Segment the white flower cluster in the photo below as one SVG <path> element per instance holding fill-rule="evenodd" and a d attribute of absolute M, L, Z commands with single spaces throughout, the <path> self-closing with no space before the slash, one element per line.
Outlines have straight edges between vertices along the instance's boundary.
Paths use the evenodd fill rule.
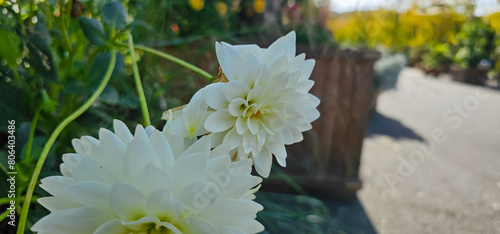
<path fill-rule="evenodd" d="M 320 102 L 318 98 L 308 93 L 315 82 L 309 79 L 315 63 L 313 59 L 305 60 L 305 54 L 295 55 L 295 32 L 290 33 L 279 39 L 266 49 L 262 49 L 255 45 L 233 46 L 223 42 L 216 44 L 216 52 L 221 67 L 228 81 L 210 84 L 196 93 L 190 102 L 173 121 L 177 127 L 170 129 L 169 134 L 190 137 L 196 137 L 210 132 L 214 145 L 226 144 L 231 150 L 231 155 L 236 155 L 237 160 L 252 158 L 256 170 L 262 177 L 268 177 L 271 169 L 273 153 L 281 167 L 286 165 L 286 154 L 285 146 L 301 141 L 303 132 L 311 129 L 311 122 L 319 118 L 319 113 L 316 108 Z M 168 117 L 173 118 L 175 114 Z"/>
<path fill-rule="evenodd" d="M 115 120 L 114 125 L 115 133 L 105 129 L 100 130 L 98 139 L 87 136 L 72 141 L 76 153 L 62 155 L 64 163 L 60 165 L 62 176 L 53 176 L 42 179 L 41 187 L 54 196 L 39 199 L 38 202 L 52 212 L 34 225 L 31 229 L 41 234 L 93 233 L 98 234 L 121 233 L 254 233 L 264 230 L 262 225 L 255 220 L 257 211 L 262 210 L 262 206 L 252 200 L 254 197 L 250 190 L 261 182 L 261 178 L 250 175 L 251 167 L 251 160 L 231 162 L 229 155 L 220 148 L 211 151 L 210 136 L 203 137 L 199 140 L 189 141 L 176 136 L 165 135 L 152 127 L 144 128 L 139 124 L 133 136 L 122 122 Z"/>
<path fill-rule="evenodd" d="M 319 117 L 317 98 L 308 93 L 314 83 L 309 78 L 314 66 L 314 60 L 305 60 L 305 54 L 295 56 L 295 33 L 291 32 L 278 40 L 265 50 L 255 45 L 235 46 L 224 43 L 216 43 L 216 53 L 227 82 L 213 83 L 196 93 L 186 107 L 181 110 L 167 114 L 169 120 L 162 132 L 150 126 L 144 129 L 140 124 L 133 135 L 122 122 L 114 120 L 114 133 L 106 129 L 100 129 L 99 139 L 87 136 L 72 141 L 76 153 L 65 154 L 60 168 L 62 175 L 43 178 L 40 186 L 53 196 L 37 200 L 52 213 L 39 221 L 32 227 L 33 231 L 43 234 L 92 233 L 98 234 L 119 233 L 256 233 L 265 229 L 255 218 L 257 212 L 264 208 L 252 200 L 262 178 L 251 175 L 252 164 L 261 176 L 266 177 L 270 174 L 273 153 L 281 166 L 286 166 L 286 154 L 285 146 L 302 140 L 302 132 L 309 130 L 312 122 Z"/>

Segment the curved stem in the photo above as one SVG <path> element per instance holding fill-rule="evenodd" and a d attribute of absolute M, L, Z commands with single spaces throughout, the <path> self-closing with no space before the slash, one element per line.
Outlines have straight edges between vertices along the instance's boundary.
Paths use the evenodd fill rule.
<path fill-rule="evenodd" d="M 25 158 L 28 162 L 31 160 L 31 154 L 33 141 L 34 135 L 36 128 L 37 123 L 41 110 L 41 108 L 38 108 L 32 121 L 29 135 L 29 139 L 27 143 L 27 146 Z"/>
<path fill-rule="evenodd" d="M 208 79 L 212 79 L 213 77 L 212 75 L 205 71 L 188 62 L 166 53 L 149 47 L 138 45 L 134 45 L 134 48 L 138 50 L 142 50 L 142 51 L 156 55 L 176 63 L 189 69 L 203 76 Z M 117 43 L 115 44 L 123 47 L 128 45 L 122 43 Z"/>
<path fill-rule="evenodd" d="M 142 113 L 144 120 L 145 126 L 150 126 L 151 124 L 149 113 L 145 96 L 141 81 L 137 64 L 135 60 L 134 53 L 133 39 L 131 33 L 127 31 L 128 42 L 128 46 L 132 63 L 133 69 L 133 73 L 139 99 Z"/>
<path fill-rule="evenodd" d="M 29 209 L 34 190 L 38 180 L 38 178 L 45 160 L 52 146 L 59 135 L 65 127 L 82 114 L 93 104 L 100 95 L 106 86 L 111 76 L 115 66 L 116 60 L 116 49 L 112 47 L 111 52 L 111 60 L 102 81 L 97 89 L 93 95 L 79 108 L 69 116 L 60 123 L 53 132 L 50 137 L 48 141 L 44 147 L 36 165 L 36 166 L 30 181 L 23 205 L 21 214 L 18 226 L 17 234 L 23 234 L 27 220 L 27 216 Z"/>
<path fill-rule="evenodd" d="M 6 211 L 1 214 L 0 215 L 0 222 L 1 222 L 6 218 L 9 213 L 9 211 L 7 208 Z"/>

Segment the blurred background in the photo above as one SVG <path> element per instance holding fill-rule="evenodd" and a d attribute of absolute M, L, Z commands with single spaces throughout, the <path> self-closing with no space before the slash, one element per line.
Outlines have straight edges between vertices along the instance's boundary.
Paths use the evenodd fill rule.
<path fill-rule="evenodd" d="M 288 168 L 273 166 L 273 173 L 257 194 L 257 201 L 266 207 L 257 217 L 266 227 L 265 233 L 500 233 L 500 17 L 500 3 L 496 0 L 390 0 L 386 1 L 298 0 L 204 0 L 150 1 L 124 0 L 135 44 L 147 46 L 179 57 L 198 66 L 215 76 L 219 70 L 214 48 L 215 41 L 225 41 L 234 44 L 255 44 L 265 47 L 291 30 L 297 32 L 297 51 L 317 61 L 312 78 L 316 83 L 311 92 L 321 99 L 320 116 L 302 142 L 288 147 Z M 28 183 L 41 150 L 54 128 L 67 116 L 85 102 L 97 87 L 110 59 L 105 48 L 88 36 L 89 27 L 78 19 L 84 17 L 101 21 L 101 9 L 107 0 L 0 0 L 0 123 L 16 120 L 17 209 L 19 214 Z M 137 59 L 153 126 L 163 128 L 162 111 L 187 103 L 194 92 L 211 82 L 200 75 L 154 55 L 138 50 L 132 55 L 124 48 L 119 54 L 110 83 L 96 103 L 63 131 L 52 148 L 42 170 L 41 178 L 57 174 L 62 154 L 72 152 L 71 139 L 86 135 L 97 136 L 100 127 L 110 128 L 114 119 L 121 119 L 131 128 L 142 121 L 138 98 L 132 76 L 132 56 Z M 7 208 L 7 124 L 0 124 L 1 147 L 0 156 L 0 207 Z M 28 227 L 49 212 L 33 201 L 28 219 Z M 0 233 L 10 233 L 5 213 L 0 214 Z M 45 191 L 35 189 L 35 198 L 49 195 Z M 113 40 L 122 41 L 126 38 L 118 35 Z"/>

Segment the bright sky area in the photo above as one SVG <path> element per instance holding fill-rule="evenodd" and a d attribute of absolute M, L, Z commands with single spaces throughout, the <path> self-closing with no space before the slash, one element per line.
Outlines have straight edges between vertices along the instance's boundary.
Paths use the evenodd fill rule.
<path fill-rule="evenodd" d="M 342 12 L 347 12 L 359 10 L 363 11 L 380 9 L 381 8 L 386 8 L 399 10 L 403 10 L 408 9 L 411 5 L 413 1 L 411 0 L 330 0 L 330 10 L 341 13 Z M 500 5 L 498 0 L 476 0 L 476 6 L 475 15 L 487 15 L 496 12 L 500 11 Z M 446 1 L 453 4 L 454 0 Z M 426 1 L 424 0 L 419 2 Z"/>

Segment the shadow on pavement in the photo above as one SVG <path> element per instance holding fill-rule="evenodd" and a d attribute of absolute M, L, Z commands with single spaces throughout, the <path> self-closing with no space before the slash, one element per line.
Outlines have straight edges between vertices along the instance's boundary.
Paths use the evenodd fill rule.
<path fill-rule="evenodd" d="M 424 141 L 424 139 L 413 131 L 413 130 L 405 126 L 399 121 L 385 116 L 377 112 L 376 111 L 371 120 L 369 126 L 367 130 L 366 137 L 370 137 L 376 135 L 385 135 L 397 139 L 405 138 L 410 139 L 414 139 L 420 141 Z"/>

